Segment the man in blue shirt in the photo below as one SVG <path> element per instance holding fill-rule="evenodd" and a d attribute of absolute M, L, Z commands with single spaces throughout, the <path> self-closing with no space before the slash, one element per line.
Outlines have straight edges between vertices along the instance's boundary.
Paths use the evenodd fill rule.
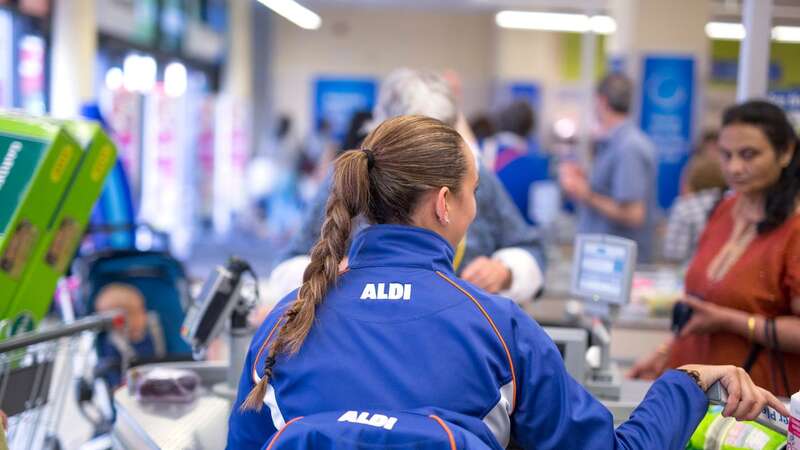
<path fill-rule="evenodd" d="M 657 216 L 656 180 L 657 172 L 655 147 L 648 137 L 628 119 L 633 91 L 631 80 L 620 74 L 610 74 L 597 87 L 597 116 L 605 138 L 598 143 L 591 173 L 588 179 L 576 163 L 563 163 L 559 169 L 560 182 L 565 193 L 578 203 L 578 232 L 610 234 L 631 239 L 638 243 L 639 262 L 652 262 L 654 255 L 654 234 Z"/>

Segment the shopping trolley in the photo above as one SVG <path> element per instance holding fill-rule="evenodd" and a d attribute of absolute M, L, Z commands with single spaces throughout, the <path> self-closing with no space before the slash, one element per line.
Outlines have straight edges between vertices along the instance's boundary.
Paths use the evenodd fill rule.
<path fill-rule="evenodd" d="M 68 324 L 44 325 L 35 331 L 16 335 L 0 343 L 0 407 L 9 417 L 7 436 L 9 450 L 39 449 L 53 450 L 61 448 L 57 432 L 68 392 L 73 383 L 75 369 L 85 365 L 95 336 L 99 331 L 124 328 L 124 318 L 118 311 L 105 314 L 90 316 Z"/>

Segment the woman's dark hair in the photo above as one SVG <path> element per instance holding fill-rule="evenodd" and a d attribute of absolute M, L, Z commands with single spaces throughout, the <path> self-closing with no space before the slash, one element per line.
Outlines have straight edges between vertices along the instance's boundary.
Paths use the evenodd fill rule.
<path fill-rule="evenodd" d="M 783 168 L 778 180 L 767 191 L 765 201 L 765 217 L 757 226 L 757 231 L 761 234 L 774 230 L 790 217 L 795 210 L 800 192 L 800 153 L 797 149 L 797 136 L 793 127 L 784 111 L 779 107 L 769 102 L 761 100 L 753 100 L 732 106 L 724 112 L 722 122 L 723 127 L 735 124 L 743 124 L 755 126 L 763 132 L 778 157 L 782 156 L 786 152 L 793 152 L 790 162 L 787 167 Z"/>
<path fill-rule="evenodd" d="M 525 137 L 535 130 L 536 124 L 536 119 L 535 114 L 531 106 L 527 101 L 517 100 L 510 104 L 500 112 L 498 119 L 499 130 L 513 133 L 518 136 Z"/>
<path fill-rule="evenodd" d="M 261 378 L 243 403 L 242 409 L 260 409 L 276 359 L 281 354 L 291 355 L 299 351 L 315 320 L 316 307 L 322 303 L 330 286 L 335 283 L 339 273 L 339 264 L 344 257 L 354 218 L 362 214 L 370 223 L 409 224 L 418 202 L 425 192 L 445 186 L 455 193 L 460 191 L 461 183 L 467 171 L 468 162 L 463 140 L 455 130 L 438 120 L 421 116 L 400 116 L 385 121 L 367 136 L 361 150 L 350 150 L 339 156 L 335 162 L 331 192 L 326 205 L 326 213 L 319 240 L 311 250 L 311 260 L 303 275 L 303 282 L 296 299 L 279 320 L 280 325 L 274 341 L 265 340 L 256 358 L 256 365 L 261 354 L 268 349 Z"/>
<path fill-rule="evenodd" d="M 478 141 L 481 142 L 485 139 L 495 135 L 495 126 L 489 116 L 484 114 L 480 114 L 472 119 L 469 123 L 470 128 Z"/>
<path fill-rule="evenodd" d="M 364 130 L 366 123 L 372 119 L 372 115 L 371 111 L 356 111 L 350 119 L 347 133 L 343 139 L 339 153 L 340 154 L 348 150 L 358 148 L 361 144 L 367 134 Z"/>

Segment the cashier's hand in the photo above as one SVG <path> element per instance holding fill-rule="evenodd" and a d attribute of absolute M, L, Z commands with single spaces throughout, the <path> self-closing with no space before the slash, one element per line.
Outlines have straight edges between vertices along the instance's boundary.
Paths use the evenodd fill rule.
<path fill-rule="evenodd" d="M 563 191 L 574 200 L 578 201 L 582 201 L 588 197 L 590 193 L 590 188 L 583 169 L 574 162 L 564 162 L 558 167 L 559 182 Z"/>
<path fill-rule="evenodd" d="M 697 371 L 700 376 L 700 382 L 702 390 L 707 390 L 713 383 L 719 381 L 725 388 L 728 394 L 728 401 L 722 413 L 723 417 L 733 417 L 739 420 L 753 420 L 758 416 L 764 407 L 768 405 L 785 416 L 790 416 L 789 411 L 773 394 L 755 384 L 745 370 L 739 367 L 729 365 L 725 366 L 697 365 L 691 364 L 680 367 L 680 369 Z"/>
<path fill-rule="evenodd" d="M 481 256 L 473 260 L 463 271 L 461 275 L 462 279 L 475 285 L 480 288 L 492 293 L 497 293 L 510 287 L 512 279 L 512 274 L 510 270 L 504 263 L 499 260 Z"/>
<path fill-rule="evenodd" d="M 724 329 L 725 325 L 731 322 L 730 309 L 711 302 L 705 301 L 690 296 L 680 300 L 694 310 L 691 317 L 681 331 L 680 336 L 686 336 L 694 334 L 703 334 L 712 333 Z"/>

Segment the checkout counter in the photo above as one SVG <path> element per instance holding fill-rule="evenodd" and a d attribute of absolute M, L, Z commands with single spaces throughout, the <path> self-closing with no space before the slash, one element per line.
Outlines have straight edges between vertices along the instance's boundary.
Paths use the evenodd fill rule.
<path fill-rule="evenodd" d="M 629 303 L 636 257 L 635 244 L 623 239 L 601 236 L 579 238 L 572 264 L 559 259 L 548 273 L 547 290 L 541 299 L 525 306 L 526 311 L 542 324 L 561 350 L 570 373 L 578 379 L 600 380 L 598 390 L 601 400 L 611 411 L 617 424 L 623 422 L 644 397 L 650 386 L 649 382 L 624 379 L 617 362 L 627 365 L 662 342 L 669 333 L 669 318 L 652 319 L 640 316 L 638 307 Z M 131 369 L 130 375 L 157 367 L 192 370 L 199 376 L 201 382 L 194 401 L 187 404 L 142 404 L 137 399 L 131 382 L 113 394 L 118 416 L 111 436 L 115 447 L 122 449 L 224 449 L 229 414 L 244 358 L 251 336 L 243 330 L 241 317 L 254 304 L 240 295 L 243 269 L 218 268 L 206 283 L 192 310 L 187 316 L 187 337 L 200 352 L 227 327 L 229 334 L 230 363 L 196 362 L 158 364 Z M 586 315 L 596 318 L 595 325 L 605 326 L 605 337 L 614 336 L 614 340 L 605 339 L 597 351 L 593 367 L 587 366 L 586 352 L 590 343 Z M 602 335 L 603 330 L 593 329 L 593 333 Z M 239 319 L 230 319 L 230 315 L 238 315 Z M 578 312 L 576 305 L 584 308 Z M 635 339 L 627 338 L 635 333 Z"/>

